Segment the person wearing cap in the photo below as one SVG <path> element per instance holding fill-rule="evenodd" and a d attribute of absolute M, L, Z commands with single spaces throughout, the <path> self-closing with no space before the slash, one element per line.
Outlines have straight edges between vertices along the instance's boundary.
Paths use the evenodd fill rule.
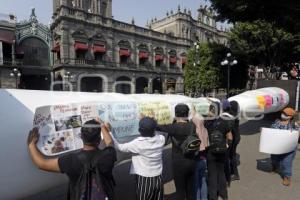
<path fill-rule="evenodd" d="M 50 172 L 54 172 L 63 173 L 67 175 L 69 179 L 69 188 L 67 200 L 71 200 L 75 199 L 76 194 L 82 191 L 77 191 L 78 187 L 76 187 L 77 183 L 80 179 L 81 172 L 84 168 L 84 165 L 79 157 L 85 157 L 88 162 L 96 156 L 97 156 L 97 161 L 96 165 L 102 176 L 98 178 L 109 184 L 113 182 L 113 177 L 112 172 L 116 158 L 116 152 L 113 146 L 113 142 L 111 136 L 107 131 L 105 126 L 101 126 L 99 120 L 92 120 L 85 122 L 81 129 L 81 137 L 84 146 L 81 150 L 72 152 L 72 153 L 62 155 L 56 158 L 45 158 L 38 149 L 36 145 L 39 139 L 39 135 L 37 127 L 35 128 L 29 133 L 27 141 L 30 155 L 34 163 L 39 169 Z M 104 191 L 109 199 L 113 199 L 113 187 L 112 185 L 105 185 L 103 186 L 109 186 L 104 188 L 111 188 L 112 190 Z M 103 139 L 106 146 L 104 149 L 100 150 L 98 147 L 101 141 L 101 132 L 102 130 Z"/>
<path fill-rule="evenodd" d="M 282 177 L 282 184 L 285 186 L 290 186 L 291 184 L 292 170 L 292 166 L 296 153 L 296 149 L 288 153 L 277 155 L 271 155 L 272 171 L 272 173 L 280 173 Z M 270 127 L 276 129 L 289 130 L 295 129 L 299 130 L 299 126 L 297 124 L 293 124 L 292 121 L 293 118 L 296 113 L 294 109 L 287 107 L 282 111 L 281 115 L 281 119 L 277 119 Z"/>
<path fill-rule="evenodd" d="M 172 143 L 172 166 L 175 186 L 176 188 L 176 200 L 194 200 L 194 183 L 196 167 L 196 160 L 188 158 L 184 155 L 179 145 L 187 138 L 189 134 L 191 134 L 194 129 L 195 125 L 188 120 L 189 114 L 189 108 L 186 104 L 180 103 L 175 106 L 175 118 L 174 123 L 165 125 L 158 125 L 157 130 L 163 132 L 167 133 L 171 139 Z"/>
<path fill-rule="evenodd" d="M 132 162 L 131 166 L 130 173 L 131 174 L 135 175 L 136 185 L 136 200 L 163 200 L 163 190 L 162 173 L 163 165 L 162 156 L 163 150 L 165 143 L 165 137 L 162 135 L 156 134 L 155 130 L 156 130 L 157 125 L 156 121 L 152 118 L 148 117 L 143 117 L 139 123 L 139 128 L 140 136 L 130 142 L 121 144 L 112 136 L 114 143 L 115 147 L 122 152 L 132 153 Z"/>

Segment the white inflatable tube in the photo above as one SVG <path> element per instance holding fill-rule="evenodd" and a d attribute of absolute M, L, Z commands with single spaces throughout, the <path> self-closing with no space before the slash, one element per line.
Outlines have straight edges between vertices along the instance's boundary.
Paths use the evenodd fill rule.
<path fill-rule="evenodd" d="M 288 93 L 284 90 L 280 88 L 272 87 L 267 87 L 269 88 L 265 88 L 254 90 L 248 91 L 230 98 L 229 97 L 229 101 L 236 101 L 239 103 L 242 116 L 243 117 L 248 118 L 250 117 L 254 117 L 258 115 L 276 112 L 281 110 L 287 106 L 289 102 L 289 97 Z"/>
<path fill-rule="evenodd" d="M 66 177 L 61 174 L 48 173 L 37 169 L 32 162 L 29 156 L 26 142 L 28 133 L 33 127 L 34 116 L 37 108 L 48 106 L 77 104 L 96 103 L 98 104 L 110 102 L 135 102 L 139 104 L 139 111 L 148 112 L 148 108 L 155 107 L 159 112 L 154 114 L 161 118 L 161 122 L 170 122 L 174 116 L 174 106 L 178 103 L 186 103 L 190 107 L 195 106 L 197 111 L 203 113 L 207 112 L 208 107 L 213 99 L 201 98 L 195 99 L 179 95 L 150 95 L 146 94 L 140 95 L 125 95 L 113 93 L 100 93 L 62 92 L 19 90 L 8 90 L 0 89 L 0 111 L 1 109 L 0 122 L 1 131 L 0 138 L 0 186 L 0 199 L 8 200 L 21 198 L 38 193 L 63 183 L 67 181 Z M 230 100 L 236 100 L 241 106 L 242 112 L 250 108 L 254 108 L 260 112 L 266 113 L 278 111 L 287 105 L 288 101 L 288 95 L 285 91 L 278 88 L 268 88 L 259 90 L 247 92 L 231 98 Z M 265 96 L 268 95 L 275 100 L 272 105 L 265 103 L 264 107 L 260 97 L 256 96 Z M 167 108 L 172 112 L 167 118 L 158 114 Z"/>

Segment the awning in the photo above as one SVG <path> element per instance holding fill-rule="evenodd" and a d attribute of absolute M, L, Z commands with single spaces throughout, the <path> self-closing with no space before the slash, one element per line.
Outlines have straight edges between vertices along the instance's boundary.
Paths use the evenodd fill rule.
<path fill-rule="evenodd" d="M 15 37 L 14 32 L 6 30 L 1 30 L 0 33 L 0 41 L 3 41 L 1 42 L 12 44 L 13 42 L 14 39 L 15 41 Z"/>
<path fill-rule="evenodd" d="M 144 58 L 148 58 L 148 52 L 146 52 L 140 51 L 139 54 L 139 58 L 143 59 Z"/>
<path fill-rule="evenodd" d="M 186 57 L 182 57 L 182 61 L 181 59 L 182 64 L 186 64 L 187 62 L 187 58 Z"/>
<path fill-rule="evenodd" d="M 127 49 L 120 49 L 119 54 L 120 56 L 124 56 L 129 57 L 130 55 L 130 51 Z"/>
<path fill-rule="evenodd" d="M 51 51 L 54 52 L 60 52 L 60 44 L 59 43 L 57 44 L 53 47 Z"/>
<path fill-rule="evenodd" d="M 160 61 L 164 59 L 163 55 L 155 55 L 155 59 L 156 61 Z"/>
<path fill-rule="evenodd" d="M 88 45 L 86 43 L 76 42 L 75 43 L 74 47 L 76 51 L 77 50 L 88 50 Z"/>
<path fill-rule="evenodd" d="M 175 64 L 177 62 L 177 58 L 173 56 L 169 58 L 170 63 Z"/>
<path fill-rule="evenodd" d="M 103 45 L 94 45 L 93 49 L 94 53 L 105 53 L 106 51 L 106 47 Z"/>

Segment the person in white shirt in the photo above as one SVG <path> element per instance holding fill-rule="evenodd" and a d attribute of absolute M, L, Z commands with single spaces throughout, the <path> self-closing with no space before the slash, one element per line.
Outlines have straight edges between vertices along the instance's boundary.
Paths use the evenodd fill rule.
<path fill-rule="evenodd" d="M 114 142 L 115 148 L 123 152 L 128 152 L 133 153 L 130 174 L 135 175 L 136 179 L 136 200 L 163 200 L 163 192 L 162 173 L 163 165 L 162 156 L 163 150 L 165 143 L 165 136 L 156 134 L 155 132 L 157 125 L 156 121 L 152 118 L 148 117 L 143 117 L 139 123 L 139 131 L 141 136 L 137 138 L 130 142 L 121 144 L 112 136 Z"/>

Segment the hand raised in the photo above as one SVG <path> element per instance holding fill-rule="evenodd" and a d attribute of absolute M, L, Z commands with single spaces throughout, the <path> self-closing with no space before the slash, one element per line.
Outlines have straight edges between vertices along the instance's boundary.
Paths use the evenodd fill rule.
<path fill-rule="evenodd" d="M 32 144 L 36 144 L 37 143 L 39 139 L 39 135 L 38 128 L 36 127 L 34 128 L 30 131 L 27 139 L 27 143 L 28 145 Z"/>

